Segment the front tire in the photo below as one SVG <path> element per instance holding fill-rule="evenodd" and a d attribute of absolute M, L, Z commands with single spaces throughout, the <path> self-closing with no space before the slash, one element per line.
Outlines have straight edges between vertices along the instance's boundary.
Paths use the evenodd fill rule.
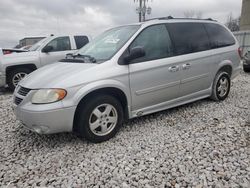
<path fill-rule="evenodd" d="M 115 98 L 111 96 L 107 95 L 99 95 L 92 98 L 87 98 L 90 100 L 85 100 L 79 107 L 77 111 L 76 126 L 75 132 L 80 136 L 84 137 L 86 139 L 91 142 L 97 143 L 105 141 L 115 136 L 122 124 L 123 120 L 123 110 L 120 102 Z"/>
<path fill-rule="evenodd" d="M 15 88 L 20 81 L 26 76 L 33 71 L 29 70 L 31 69 L 23 68 L 18 68 L 14 70 L 13 70 L 8 74 L 7 81 L 8 86 L 11 91 L 14 91 Z"/>
<path fill-rule="evenodd" d="M 222 101 L 226 99 L 230 91 L 231 81 L 230 77 L 228 73 L 224 71 L 219 71 L 221 72 L 218 72 L 214 80 L 212 91 L 211 99 L 213 99 L 215 101 Z"/>

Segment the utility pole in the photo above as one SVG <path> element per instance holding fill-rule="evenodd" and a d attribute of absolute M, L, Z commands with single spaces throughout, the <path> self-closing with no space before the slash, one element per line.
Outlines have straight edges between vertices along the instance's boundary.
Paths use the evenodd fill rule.
<path fill-rule="evenodd" d="M 142 14 L 142 20 L 145 21 L 146 17 L 145 19 L 146 10 L 145 12 L 146 8 L 146 0 L 144 0 L 143 6 L 142 11 L 143 9 Z"/>
<path fill-rule="evenodd" d="M 142 10 L 141 12 L 142 8 L 142 0 L 139 0 L 139 11 L 140 9 L 139 14 L 139 22 L 143 21 L 142 20 Z"/>
<path fill-rule="evenodd" d="M 151 7 L 147 7 L 146 2 L 147 1 L 148 3 L 148 0 L 134 0 L 134 2 L 139 2 L 139 7 L 136 8 L 136 12 L 138 13 L 139 17 L 139 22 L 141 22 L 145 21 L 146 17 L 146 12 L 148 15 L 151 14 L 152 9 Z"/>

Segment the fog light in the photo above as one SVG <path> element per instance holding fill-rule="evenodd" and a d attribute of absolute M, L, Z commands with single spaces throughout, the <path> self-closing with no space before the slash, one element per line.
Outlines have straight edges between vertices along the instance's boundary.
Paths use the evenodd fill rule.
<path fill-rule="evenodd" d="M 41 134 L 46 134 L 49 130 L 49 128 L 45 126 L 39 125 L 33 125 L 33 129 L 36 133 Z"/>

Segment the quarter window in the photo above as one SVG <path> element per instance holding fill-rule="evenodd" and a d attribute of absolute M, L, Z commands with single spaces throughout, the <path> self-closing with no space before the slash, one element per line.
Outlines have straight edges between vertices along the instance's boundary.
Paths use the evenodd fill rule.
<path fill-rule="evenodd" d="M 136 59 L 137 60 L 132 61 L 132 63 L 146 61 L 152 60 L 169 57 L 173 55 L 173 49 L 169 34 L 167 30 L 165 25 L 161 24 L 163 25 L 157 25 L 151 26 L 142 31 L 138 36 L 132 43 L 129 48 L 129 50 L 133 48 L 138 46 L 143 47 L 146 53 L 144 57 Z"/>
<path fill-rule="evenodd" d="M 175 48 L 175 55 L 180 55 L 198 52 L 208 50 L 210 49 L 209 40 L 208 36 L 204 27 L 202 23 L 170 23 L 172 24 L 167 24 L 167 27 L 169 31 L 173 41 Z"/>
<path fill-rule="evenodd" d="M 211 44 L 211 49 L 218 48 L 233 45 L 235 44 L 235 41 L 231 34 L 230 34 L 228 30 L 222 26 L 221 25 L 209 23 L 206 23 L 204 24 L 209 36 Z"/>
<path fill-rule="evenodd" d="M 47 46 L 51 46 L 53 47 L 52 52 L 60 51 L 64 51 L 71 50 L 70 40 L 69 37 L 59 37 L 52 40 L 52 41 L 47 44 Z"/>

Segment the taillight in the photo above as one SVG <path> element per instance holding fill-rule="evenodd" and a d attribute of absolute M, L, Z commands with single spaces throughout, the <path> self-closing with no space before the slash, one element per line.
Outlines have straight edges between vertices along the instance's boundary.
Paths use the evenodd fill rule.
<path fill-rule="evenodd" d="M 3 53 L 4 55 L 11 54 L 11 51 L 7 50 L 4 50 Z"/>
<path fill-rule="evenodd" d="M 238 53 L 241 59 L 243 58 L 243 52 L 241 47 L 238 48 Z"/>

